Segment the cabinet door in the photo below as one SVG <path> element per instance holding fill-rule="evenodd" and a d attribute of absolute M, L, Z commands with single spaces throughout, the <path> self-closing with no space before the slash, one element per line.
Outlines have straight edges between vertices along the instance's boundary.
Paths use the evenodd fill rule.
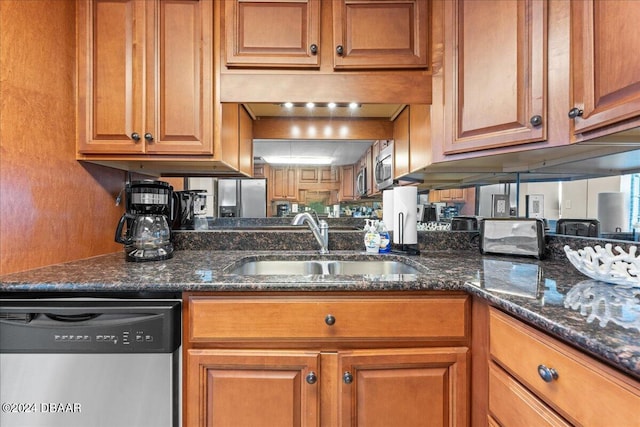
<path fill-rule="evenodd" d="M 609 0 L 584 0 L 571 3 L 572 39 L 572 71 L 574 107 L 583 112 L 574 121 L 574 132 L 579 133 L 592 130 L 627 119 L 640 116 L 640 57 L 636 54 L 640 49 L 640 39 L 630 34 L 640 21 L 640 3 L 634 0 L 625 1 Z"/>
<path fill-rule="evenodd" d="M 547 2 L 543 0 L 506 1 L 498 0 L 444 1 L 445 13 L 445 123 L 444 154 L 450 154 L 509 146 L 544 140 L 546 136 L 546 91 L 545 87 L 546 63 L 546 19 Z"/>
<path fill-rule="evenodd" d="M 276 67 L 317 68 L 320 64 L 320 0 L 290 0 L 286 1 L 260 0 L 226 0 L 224 4 L 224 42 L 226 63 L 227 67 Z"/>
<path fill-rule="evenodd" d="M 78 135 L 77 148 L 80 153 L 144 153 L 143 104 L 144 39 L 145 35 L 144 2 L 128 0 L 118 2 L 106 0 L 86 0 L 77 2 L 78 60 Z"/>
<path fill-rule="evenodd" d="M 239 171 L 249 176 L 251 176 L 253 172 L 253 121 L 249 114 L 243 106 L 239 106 L 239 134 L 238 138 L 239 152 Z"/>
<path fill-rule="evenodd" d="M 213 12 L 211 1 L 179 0 L 130 1 L 86 0 L 78 3 L 78 149 L 79 153 L 102 154 L 212 154 L 212 64 Z"/>
<path fill-rule="evenodd" d="M 355 199 L 355 169 L 353 165 L 341 167 L 341 175 L 340 196 L 339 194 L 340 201 L 349 201 Z"/>
<path fill-rule="evenodd" d="M 319 353 L 300 351 L 258 351 L 210 350 L 189 350 L 187 357 L 184 424 L 189 426 L 216 427 L 231 426 L 274 427 L 315 426 L 319 425 Z"/>
<path fill-rule="evenodd" d="M 393 175 L 395 179 L 409 173 L 409 152 L 410 148 L 409 133 L 409 122 L 410 114 L 409 107 L 406 107 L 397 117 L 394 122 L 393 134 L 394 140 L 394 168 Z"/>
<path fill-rule="evenodd" d="M 146 84 L 147 95 L 145 136 L 150 133 L 153 140 L 147 140 L 147 152 L 153 154 L 213 154 L 212 145 L 212 92 L 213 68 L 212 63 L 213 15 L 212 2 L 191 0 L 144 1 L 147 9 L 147 63 Z"/>
<path fill-rule="evenodd" d="M 320 167 L 319 170 L 320 183 L 334 183 L 339 182 L 338 169 L 335 167 Z"/>
<path fill-rule="evenodd" d="M 333 10 L 334 68 L 427 68 L 428 64 L 429 30 L 428 30 L 430 2 L 423 0 L 402 0 L 384 1 L 341 0 L 332 2 Z"/>
<path fill-rule="evenodd" d="M 273 167 L 272 169 L 273 185 L 272 198 L 280 200 L 297 200 L 297 194 L 298 190 L 296 169 L 288 167 Z"/>
<path fill-rule="evenodd" d="M 314 184 L 318 182 L 318 168 L 312 167 L 301 167 L 299 173 L 299 183 L 307 183 Z"/>
<path fill-rule="evenodd" d="M 362 350 L 339 352 L 339 374 L 341 378 L 339 388 L 339 417 L 342 426 L 350 426 L 361 425 L 371 427 L 382 426 L 433 426 L 468 425 L 467 377 L 467 348 L 427 348 L 423 349 Z"/>
<path fill-rule="evenodd" d="M 380 192 L 376 187 L 374 177 L 374 168 L 373 147 L 369 147 L 366 152 L 365 155 L 366 179 L 366 183 L 367 195 L 371 196 Z"/>

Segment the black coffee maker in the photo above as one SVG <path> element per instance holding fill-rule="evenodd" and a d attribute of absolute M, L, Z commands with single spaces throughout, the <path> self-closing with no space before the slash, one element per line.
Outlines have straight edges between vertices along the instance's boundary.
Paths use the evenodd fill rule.
<path fill-rule="evenodd" d="M 125 186 L 126 211 L 121 218 L 118 224 L 115 235 L 115 241 L 124 244 L 125 255 L 127 260 L 136 262 L 165 260 L 173 257 L 173 246 L 171 242 L 171 234 L 169 223 L 172 222 L 174 201 L 173 190 L 172 186 L 165 182 L 152 180 L 144 180 L 140 181 L 133 181 Z M 126 232 L 122 232 L 126 226 Z"/>

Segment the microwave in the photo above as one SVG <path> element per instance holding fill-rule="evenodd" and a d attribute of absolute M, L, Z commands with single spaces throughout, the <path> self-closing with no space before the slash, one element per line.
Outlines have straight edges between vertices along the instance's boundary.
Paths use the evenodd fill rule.
<path fill-rule="evenodd" d="M 375 181 L 377 188 L 380 190 L 393 186 L 394 164 L 393 166 L 394 156 L 394 150 L 393 143 L 391 140 L 386 147 L 382 149 L 376 158 L 374 173 Z"/>

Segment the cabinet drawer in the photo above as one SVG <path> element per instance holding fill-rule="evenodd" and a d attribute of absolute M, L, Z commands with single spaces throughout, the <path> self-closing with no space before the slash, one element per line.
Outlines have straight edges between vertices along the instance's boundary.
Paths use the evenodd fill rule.
<path fill-rule="evenodd" d="M 489 410 L 492 418 L 504 426 L 569 426 L 569 424 L 560 417 L 502 369 L 493 363 L 489 365 Z"/>
<path fill-rule="evenodd" d="M 367 298 L 331 297 L 226 297 L 192 296 L 188 297 L 188 339 L 193 342 L 210 342 L 230 340 L 262 340 L 266 341 L 317 340 L 361 340 L 463 342 L 468 334 L 467 314 L 469 298 L 461 294 L 452 296 L 397 298 L 375 297 Z"/>
<path fill-rule="evenodd" d="M 638 418 L 638 409 L 640 405 L 640 384 L 622 375 L 610 368 L 544 334 L 513 319 L 495 309 L 490 310 L 490 353 L 494 360 L 502 366 L 527 387 L 571 422 L 576 424 L 592 426 L 621 426 L 628 425 Z M 550 382 L 544 382 L 538 372 L 540 364 L 557 371 L 558 377 Z"/>

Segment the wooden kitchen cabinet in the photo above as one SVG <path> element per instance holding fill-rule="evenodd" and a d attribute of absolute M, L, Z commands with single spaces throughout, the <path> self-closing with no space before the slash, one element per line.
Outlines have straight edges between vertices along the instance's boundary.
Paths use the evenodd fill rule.
<path fill-rule="evenodd" d="M 104 0 L 84 0 L 78 2 L 77 10 L 78 52 L 78 132 L 77 149 L 80 154 L 97 154 L 116 155 L 129 154 L 192 155 L 213 154 L 213 98 L 212 83 L 213 77 L 212 56 L 213 20 L 212 2 L 202 1 L 129 0 L 116 2 Z"/>
<path fill-rule="evenodd" d="M 355 182 L 356 177 L 355 172 L 355 165 L 346 165 L 340 167 L 340 180 L 339 201 L 351 201 L 356 199 Z"/>
<path fill-rule="evenodd" d="M 269 1 L 233 0 L 225 0 L 224 5 L 224 34 L 225 58 L 227 67 L 277 67 L 318 68 L 320 61 L 318 53 L 320 42 L 320 0 Z"/>
<path fill-rule="evenodd" d="M 444 134 L 443 153 L 447 155 L 516 145 L 545 140 L 547 135 L 546 87 L 547 1 L 460 0 L 443 2 L 444 6 Z"/>
<path fill-rule="evenodd" d="M 250 115 L 242 105 L 236 104 L 226 103 L 222 105 L 222 110 L 221 143 L 229 149 L 224 151 L 221 160 L 231 167 L 247 176 L 253 176 L 254 171 L 253 162 L 253 134 L 252 129 L 253 121 Z"/>
<path fill-rule="evenodd" d="M 587 0 L 571 3 L 572 47 L 571 51 L 572 61 L 573 110 L 568 112 L 573 118 L 573 133 L 578 134 L 587 132 L 640 117 L 640 76 L 637 71 L 640 67 L 640 57 L 632 53 L 640 50 L 640 40 L 636 37 L 631 36 L 628 29 L 635 28 L 640 19 L 640 3 L 634 1 Z M 627 127 L 638 126 L 637 119 L 635 124 L 629 123 Z"/>
<path fill-rule="evenodd" d="M 299 174 L 299 182 L 306 184 L 314 184 L 318 183 L 319 179 L 319 173 L 318 168 L 314 167 L 300 167 Z"/>
<path fill-rule="evenodd" d="M 293 167 L 279 167 L 273 166 L 271 169 L 271 182 L 272 190 L 271 194 L 272 200 L 290 200 L 295 201 L 298 197 L 298 182 L 297 169 Z"/>
<path fill-rule="evenodd" d="M 489 415 L 500 425 L 511 425 L 508 421 L 514 418 L 514 408 L 521 408 L 516 417 L 522 425 L 558 425 L 619 426 L 634 424 L 638 418 L 637 409 L 640 405 L 640 383 L 625 376 L 574 349 L 494 308 L 489 309 Z M 548 382 L 542 379 L 543 375 L 548 375 Z"/>
<path fill-rule="evenodd" d="M 394 121 L 393 131 L 394 139 L 394 175 L 395 179 L 399 179 L 404 176 L 427 166 L 431 163 L 431 159 L 430 110 L 429 105 L 415 104 L 404 108 Z"/>
<path fill-rule="evenodd" d="M 320 355 L 318 351 L 232 350 L 190 350 L 187 359 L 187 375 L 189 379 L 200 378 L 198 382 L 201 388 L 189 396 L 203 396 L 201 401 L 194 398 L 186 403 L 187 410 L 184 425 L 194 426 L 315 426 L 319 425 L 319 385 L 316 380 L 320 374 Z M 198 421 L 197 413 L 201 413 L 201 417 Z"/>
<path fill-rule="evenodd" d="M 332 2 L 332 22 L 323 29 L 333 31 L 331 44 L 323 45 L 325 38 L 321 40 L 321 0 L 268 1 L 233 0 L 224 2 L 224 31 L 225 65 L 230 68 L 320 68 L 321 48 L 332 52 L 334 69 L 352 69 L 427 68 L 429 48 L 429 2 L 422 0 L 408 0 L 387 2 L 340 0 Z"/>
<path fill-rule="evenodd" d="M 429 193 L 429 200 L 431 203 L 436 202 L 466 202 L 466 189 L 444 189 L 442 190 L 431 190 Z"/>
<path fill-rule="evenodd" d="M 377 426 L 400 425 L 408 427 L 422 425 L 468 425 L 468 324 L 469 298 L 462 294 L 419 295 L 393 294 L 361 295 L 275 295 L 263 294 L 252 297 L 187 293 L 184 297 L 184 373 L 184 425 L 195 426 L 241 425 L 262 426 Z"/>
<path fill-rule="evenodd" d="M 373 68 L 383 69 L 388 68 L 427 68 L 429 64 L 430 40 L 429 24 L 430 20 L 429 13 L 430 2 L 422 0 L 410 0 L 381 2 L 376 0 L 368 1 L 338 0 L 333 2 L 333 30 L 334 68 L 339 69 L 356 68 L 360 69 Z"/>
<path fill-rule="evenodd" d="M 416 426 L 427 425 L 432 426 L 465 425 L 459 413 L 459 403 L 466 399 L 466 390 L 458 388 L 463 384 L 462 378 L 465 374 L 460 371 L 466 369 L 467 348 L 434 348 L 378 350 L 359 350 L 338 352 L 338 374 L 340 378 L 339 426 Z"/>

